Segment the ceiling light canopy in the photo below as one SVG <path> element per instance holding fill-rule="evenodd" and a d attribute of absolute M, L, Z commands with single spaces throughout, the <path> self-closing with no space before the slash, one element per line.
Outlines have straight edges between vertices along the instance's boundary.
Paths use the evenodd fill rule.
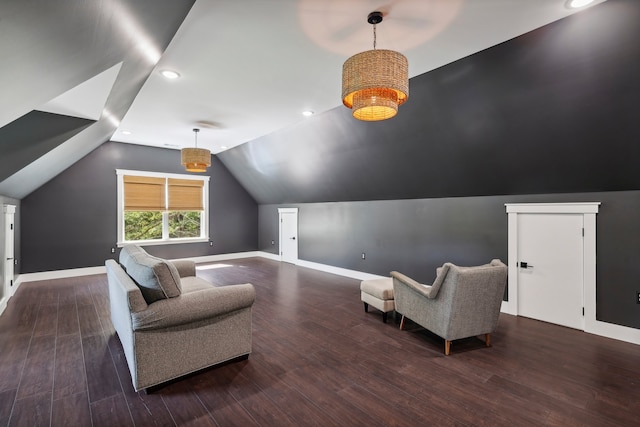
<path fill-rule="evenodd" d="M 206 172 L 207 167 L 211 166 L 211 151 L 197 147 L 197 135 L 200 130 L 196 128 L 192 130 L 195 134 L 195 148 L 183 148 L 181 151 L 181 162 L 187 172 Z"/>
<path fill-rule="evenodd" d="M 367 121 L 377 121 L 392 118 L 397 114 L 398 106 L 407 101 L 409 92 L 408 81 L 408 62 L 405 56 L 398 52 L 390 50 L 376 50 L 376 24 L 382 22 L 383 16 L 382 12 L 377 11 L 369 14 L 367 20 L 373 27 L 373 50 L 362 52 L 351 57 L 343 64 L 342 85 L 342 99 L 345 106 L 353 109 L 353 116 L 357 119 Z"/>

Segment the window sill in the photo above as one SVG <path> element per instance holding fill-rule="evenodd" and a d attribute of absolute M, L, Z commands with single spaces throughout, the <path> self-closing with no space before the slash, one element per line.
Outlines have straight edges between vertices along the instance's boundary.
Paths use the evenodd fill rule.
<path fill-rule="evenodd" d="M 179 244 L 195 243 L 199 243 L 210 242 L 208 237 L 203 238 L 191 238 L 177 239 L 157 240 L 135 241 L 131 241 L 117 242 L 117 245 L 119 248 L 127 244 L 136 244 L 142 246 L 166 245 Z"/>

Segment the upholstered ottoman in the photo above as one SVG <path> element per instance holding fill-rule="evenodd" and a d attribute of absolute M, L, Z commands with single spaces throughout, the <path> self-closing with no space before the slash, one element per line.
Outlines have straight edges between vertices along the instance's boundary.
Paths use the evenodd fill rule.
<path fill-rule="evenodd" d="M 363 300 L 365 312 L 368 312 L 368 307 L 370 305 L 383 312 L 383 322 L 386 323 L 387 319 L 387 313 L 395 310 L 393 286 L 392 278 L 382 278 L 378 279 L 363 280 L 360 287 L 361 291 L 361 300 Z"/>

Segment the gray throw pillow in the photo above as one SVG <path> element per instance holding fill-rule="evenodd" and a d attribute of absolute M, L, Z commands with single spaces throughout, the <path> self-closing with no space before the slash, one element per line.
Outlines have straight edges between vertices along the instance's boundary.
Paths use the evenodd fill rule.
<path fill-rule="evenodd" d="M 173 264 L 169 261 L 149 255 L 142 249 L 134 245 L 128 245 L 122 248 L 120 255 L 120 263 L 125 269 L 127 273 L 134 281 L 140 289 L 146 302 L 149 304 L 159 300 L 175 297 L 181 295 L 181 286 L 180 277 L 177 270 Z"/>

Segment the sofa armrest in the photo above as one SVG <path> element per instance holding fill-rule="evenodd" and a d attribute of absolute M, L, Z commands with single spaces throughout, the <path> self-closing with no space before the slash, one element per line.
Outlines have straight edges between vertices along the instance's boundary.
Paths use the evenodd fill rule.
<path fill-rule="evenodd" d="M 255 290 L 252 284 L 236 285 L 217 287 L 183 294 L 177 297 L 157 301 L 149 305 L 147 309 L 136 313 L 132 313 L 132 326 L 134 331 L 153 330 L 176 326 L 184 325 L 213 318 L 245 308 L 251 307 L 255 299 Z"/>
<path fill-rule="evenodd" d="M 176 260 L 171 262 L 176 268 L 180 277 L 196 276 L 195 262 L 190 260 Z"/>

